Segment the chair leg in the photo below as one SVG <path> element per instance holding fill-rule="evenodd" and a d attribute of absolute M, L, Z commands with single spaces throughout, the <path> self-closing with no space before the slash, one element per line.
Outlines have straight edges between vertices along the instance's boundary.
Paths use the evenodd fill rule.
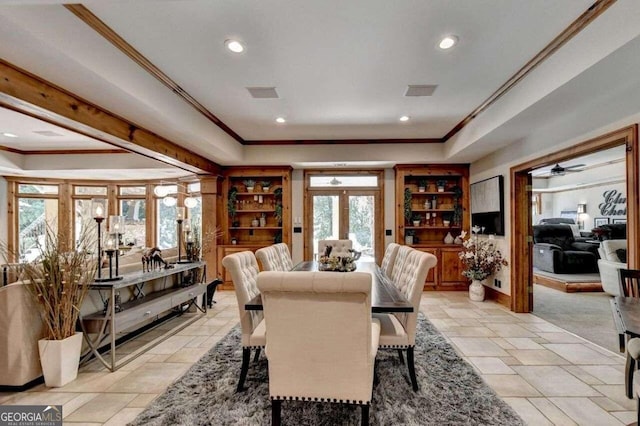
<path fill-rule="evenodd" d="M 627 353 L 626 359 L 625 370 L 625 389 L 627 398 L 634 399 L 633 384 L 633 376 L 635 372 L 636 366 L 635 367 L 636 362 L 634 358 Z"/>
<path fill-rule="evenodd" d="M 361 405 L 361 426 L 368 426 L 369 424 L 369 405 Z"/>
<path fill-rule="evenodd" d="M 417 380 L 415 372 L 414 359 L 414 347 L 412 346 L 408 348 L 407 349 L 407 363 L 409 371 L 410 378 L 412 383 L 412 386 L 414 391 L 418 391 L 418 387 Z"/>
<path fill-rule="evenodd" d="M 272 400 L 271 407 L 272 405 L 272 426 L 280 426 L 281 424 L 281 405 L 282 401 L 280 400 Z"/>
<path fill-rule="evenodd" d="M 242 363 L 240 378 L 238 383 L 236 392 L 240 392 L 244 390 L 243 386 L 247 375 L 250 358 L 250 354 L 251 348 L 243 348 Z"/>
<path fill-rule="evenodd" d="M 403 353 L 402 349 L 399 349 L 397 350 L 400 361 L 403 366 L 404 364 L 404 360 Z"/>
<path fill-rule="evenodd" d="M 259 346 L 256 350 L 254 357 L 254 363 L 257 363 L 259 359 L 261 351 L 261 349 Z"/>

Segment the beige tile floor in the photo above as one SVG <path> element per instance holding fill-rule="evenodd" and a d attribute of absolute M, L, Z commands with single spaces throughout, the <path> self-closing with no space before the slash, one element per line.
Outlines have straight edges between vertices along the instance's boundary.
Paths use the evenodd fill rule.
<path fill-rule="evenodd" d="M 565 331 L 531 314 L 516 314 L 493 302 L 471 302 L 464 292 L 430 292 L 422 294 L 421 309 L 452 344 L 461 356 L 471 364 L 491 387 L 531 425 L 623 425 L 635 421 L 635 402 L 624 397 L 624 358 L 619 354 L 610 352 Z M 217 304 L 207 315 L 114 373 L 110 373 L 95 362 L 82 367 L 77 379 L 63 388 L 49 389 L 42 384 L 22 393 L 0 393 L 0 404 L 63 404 L 65 425 L 124 425 L 136 416 L 230 330 L 239 321 L 234 292 L 216 293 Z M 122 353 L 133 350 L 163 331 L 156 330 L 124 345 Z"/>

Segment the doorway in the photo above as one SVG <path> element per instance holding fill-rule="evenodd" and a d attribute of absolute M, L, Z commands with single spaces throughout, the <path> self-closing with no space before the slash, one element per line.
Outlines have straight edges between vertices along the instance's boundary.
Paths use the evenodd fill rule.
<path fill-rule="evenodd" d="M 640 267 L 640 252 L 637 248 L 637 234 L 640 223 L 640 211 L 638 204 L 640 199 L 639 174 L 639 164 L 637 132 L 637 125 L 633 125 L 593 139 L 552 154 L 512 167 L 510 172 L 511 186 L 511 198 L 510 219 L 511 227 L 512 265 L 519 265 L 511 268 L 511 309 L 515 312 L 531 312 L 533 306 L 532 223 L 532 178 L 530 172 L 537 168 L 547 166 L 573 158 L 621 145 L 626 145 L 626 157 L 625 161 L 626 173 L 628 256 L 628 264 L 630 268 Z"/>
<path fill-rule="evenodd" d="M 380 172 L 349 172 L 331 173 L 315 171 L 306 173 L 305 212 L 307 227 L 305 242 L 305 259 L 314 259 L 318 252 L 318 241 L 326 239 L 350 239 L 353 243 L 353 249 L 361 252 L 361 260 L 370 261 L 380 261 L 382 252 L 383 213 L 382 196 L 382 176 Z"/>

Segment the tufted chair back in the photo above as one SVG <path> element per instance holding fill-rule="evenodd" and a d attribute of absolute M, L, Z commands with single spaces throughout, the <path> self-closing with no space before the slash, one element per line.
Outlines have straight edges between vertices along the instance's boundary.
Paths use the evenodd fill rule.
<path fill-rule="evenodd" d="M 277 244 L 262 248 L 256 251 L 255 255 L 260 262 L 264 271 L 289 271 L 293 268 L 293 264 L 287 244 L 283 243 Z"/>
<path fill-rule="evenodd" d="M 397 250 L 397 251 L 391 271 L 387 276 L 395 283 L 399 282 L 399 276 L 402 271 L 403 266 L 410 252 L 413 250 L 410 246 L 400 245 Z"/>
<path fill-rule="evenodd" d="M 257 277 L 259 273 L 259 269 L 256 258 L 253 252 L 249 251 L 244 251 L 225 256 L 222 262 L 223 265 L 231 275 L 236 295 L 240 317 L 240 321 L 242 332 L 242 342 L 243 346 L 249 346 L 249 337 L 254 330 L 259 324 L 263 317 L 262 311 L 248 311 L 244 309 L 245 304 L 260 293 L 256 284 Z"/>
<path fill-rule="evenodd" d="M 413 306 L 413 312 L 409 313 L 394 313 L 399 322 L 403 325 L 408 337 L 409 345 L 414 345 L 417 320 L 421 296 L 426 278 L 429 270 L 437 265 L 437 258 L 432 254 L 409 248 L 406 258 L 397 275 L 397 279 L 394 282 L 396 286 L 405 297 L 410 301 Z"/>
<path fill-rule="evenodd" d="M 332 246 L 331 256 L 348 256 L 352 254 L 347 250 L 352 249 L 353 244 L 351 240 L 345 239 L 340 240 L 318 240 L 318 254 L 319 256 L 323 255 L 327 246 Z"/>
<path fill-rule="evenodd" d="M 394 264 L 400 245 L 396 243 L 391 243 L 387 246 L 381 265 L 381 270 L 387 277 L 391 276 L 393 270 Z"/>
<path fill-rule="evenodd" d="M 266 349 L 269 372 L 269 391 L 272 399 L 333 400 L 340 402 L 367 404 L 372 398 L 373 368 L 377 346 L 376 329 L 379 336 L 379 323 L 371 318 L 371 274 L 358 272 L 347 273 L 294 271 L 290 272 L 261 272 L 258 278 L 258 287 L 262 295 L 268 338 Z"/>

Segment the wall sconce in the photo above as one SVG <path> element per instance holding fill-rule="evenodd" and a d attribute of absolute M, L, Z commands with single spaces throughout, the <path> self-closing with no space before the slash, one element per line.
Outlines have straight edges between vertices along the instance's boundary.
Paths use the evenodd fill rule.
<path fill-rule="evenodd" d="M 582 214 L 586 213 L 586 203 L 579 203 L 577 206 L 577 212 L 578 214 Z"/>

